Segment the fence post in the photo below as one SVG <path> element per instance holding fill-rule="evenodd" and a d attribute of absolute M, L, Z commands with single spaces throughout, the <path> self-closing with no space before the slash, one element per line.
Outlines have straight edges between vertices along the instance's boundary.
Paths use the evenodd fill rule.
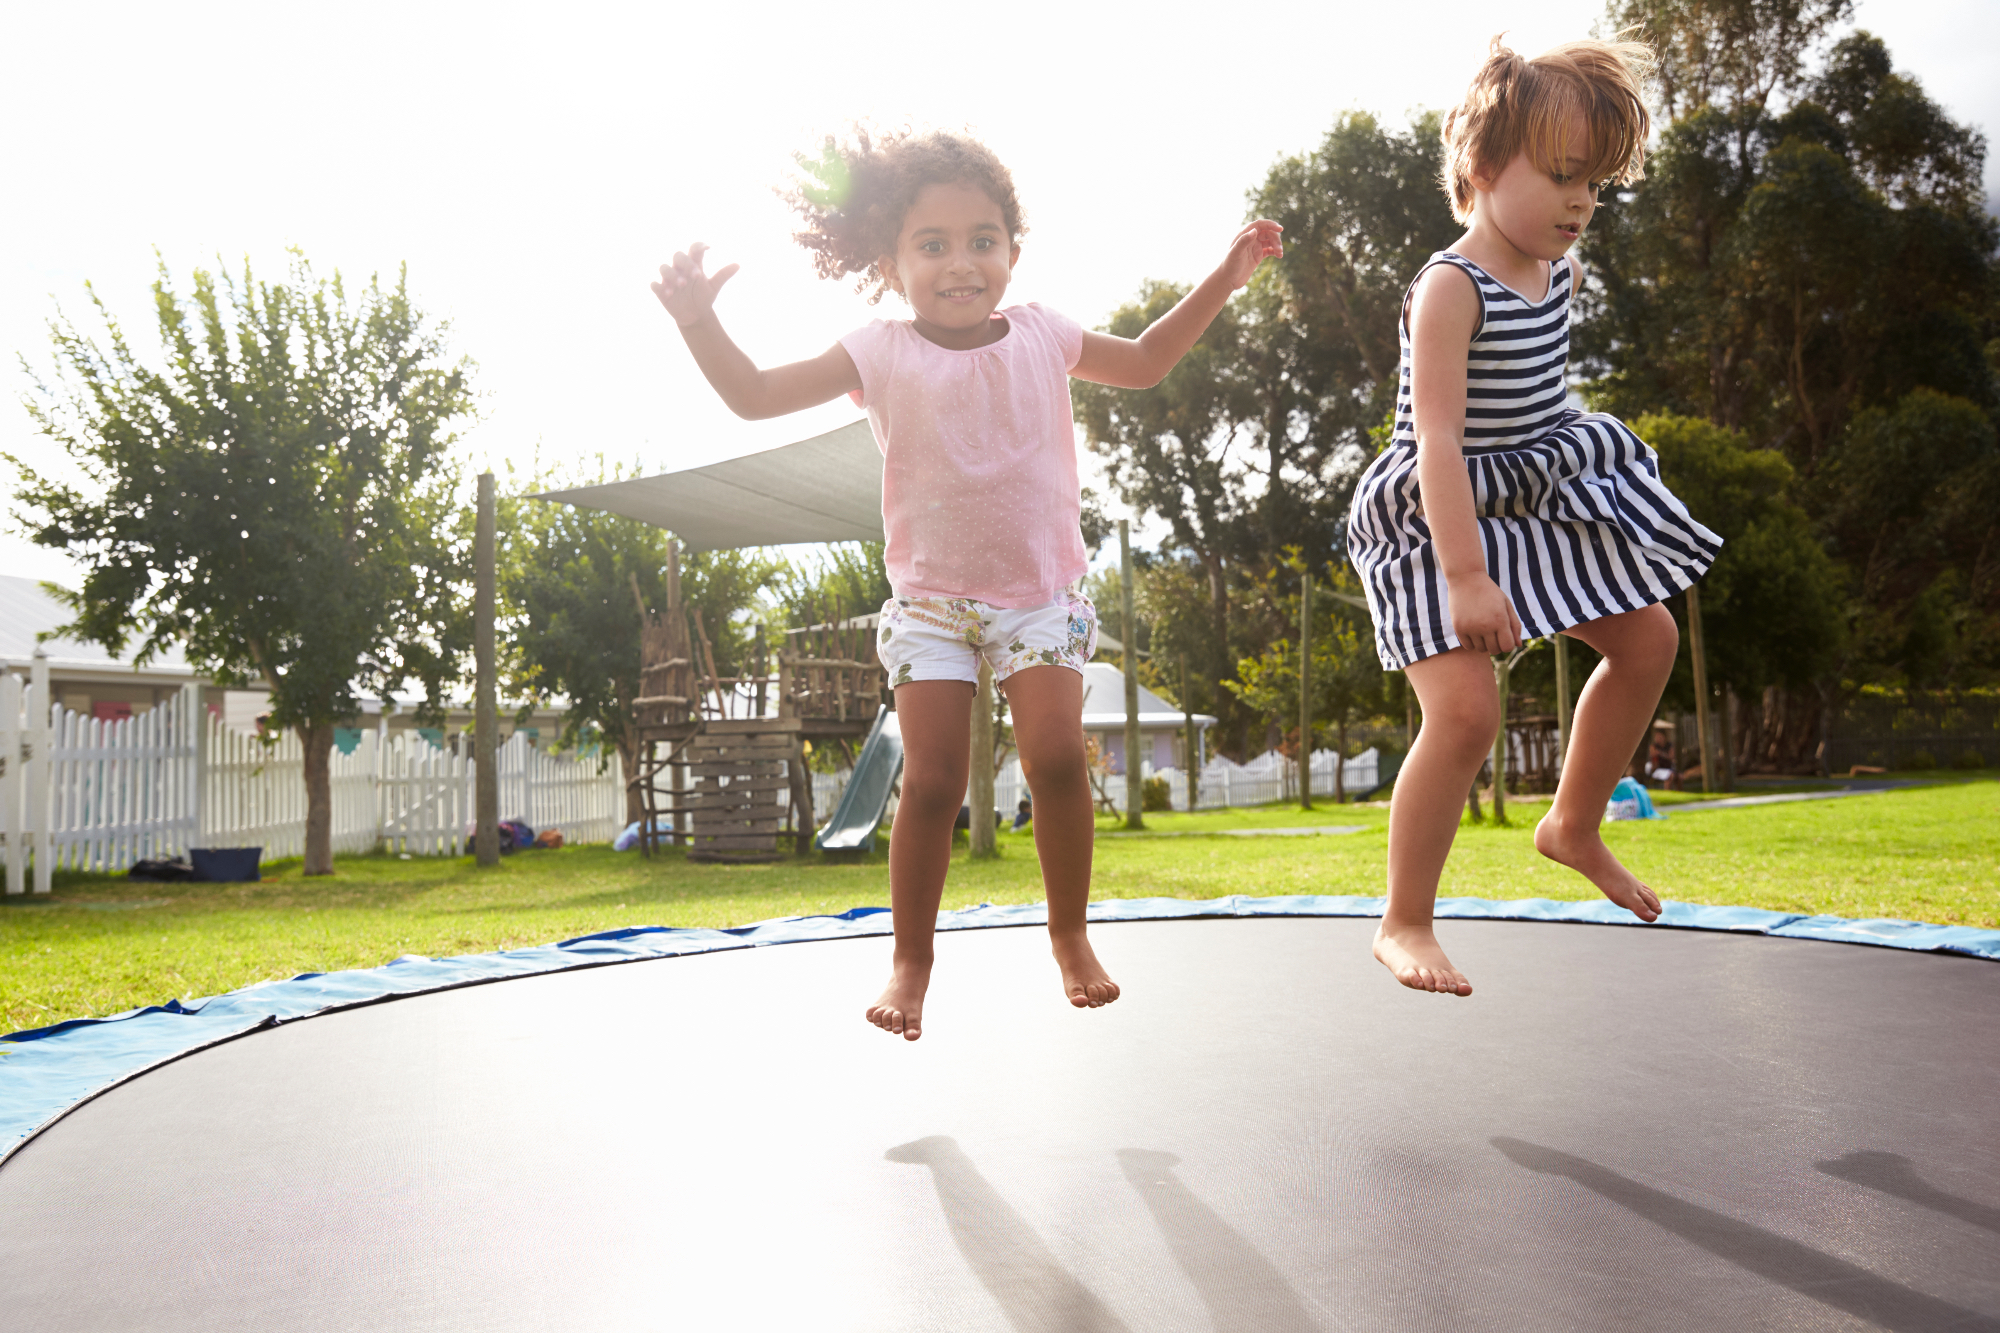
<path fill-rule="evenodd" d="M 22 683 L 19 677 L 11 672 L 0 673 L 0 833 L 6 839 L 5 892 L 13 896 L 24 892 L 23 814 L 22 803 L 24 788 L 22 777 L 23 742 L 21 725 Z"/>
<path fill-rule="evenodd" d="M 535 772 L 537 752 L 524 733 L 517 730 L 513 739 L 519 743 L 522 772 L 522 800 L 520 817 L 540 832 L 539 813 L 536 805 Z M 554 813 L 552 823 L 562 820 L 562 814 L 559 810 Z"/>
<path fill-rule="evenodd" d="M 38 645 L 32 657 L 30 683 L 31 697 L 23 755 L 23 780 L 26 788 L 24 841 L 32 852 L 34 867 L 33 892 L 50 893 L 53 855 L 50 833 L 51 727 L 53 702 L 50 696 L 49 665 L 45 649 Z"/>
<path fill-rule="evenodd" d="M 207 721 L 201 699 L 201 685 L 191 682 L 182 689 L 177 721 L 182 735 L 182 744 L 186 752 L 184 798 L 187 809 L 187 835 L 181 851 L 185 853 L 200 842 L 204 812 Z"/>

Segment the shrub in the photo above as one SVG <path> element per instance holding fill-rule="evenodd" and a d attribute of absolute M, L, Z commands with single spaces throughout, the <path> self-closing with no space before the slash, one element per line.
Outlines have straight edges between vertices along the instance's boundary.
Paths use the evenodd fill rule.
<path fill-rule="evenodd" d="M 1171 788 L 1168 778 L 1162 774 L 1151 778 L 1144 779 L 1142 783 L 1142 812 L 1170 812 L 1172 808 Z"/>
<path fill-rule="evenodd" d="M 1960 753 L 1954 761 L 1954 767 L 1967 770 L 1984 768 L 1985 764 L 1984 758 L 1978 750 L 1972 749 L 1966 749 Z"/>
<path fill-rule="evenodd" d="M 1906 754 L 1900 767 L 1909 770 L 1930 770 L 1938 767 L 1937 761 L 1934 755 L 1927 750 L 1920 749 Z"/>

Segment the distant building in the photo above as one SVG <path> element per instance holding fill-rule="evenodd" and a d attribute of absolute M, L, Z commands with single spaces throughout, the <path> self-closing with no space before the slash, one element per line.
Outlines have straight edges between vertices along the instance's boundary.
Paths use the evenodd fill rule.
<path fill-rule="evenodd" d="M 268 689 L 226 689 L 197 674 L 176 645 L 143 666 L 135 666 L 136 645 L 128 644 L 123 655 L 114 655 L 100 645 L 52 637 L 40 644 L 48 658 L 52 696 L 69 711 L 106 720 L 141 715 L 170 698 L 189 683 L 201 684 L 203 703 L 233 729 L 249 733 L 269 710 Z M 72 613 L 33 579 L 0 575 L 0 669 L 28 676 L 40 636 L 73 619 Z M 391 699 L 386 715 L 381 702 L 366 698 L 354 726 L 339 728 L 342 748 L 351 750 L 360 728 L 388 732 L 416 729 L 436 740 L 472 728 L 470 701 L 451 703 L 442 727 L 418 727 L 414 715 L 419 698 Z M 563 708 L 540 709 L 520 728 L 537 741 L 552 740 L 562 731 Z M 499 736 L 504 742 L 517 728 L 514 719 L 517 705 L 501 702 Z"/>
<path fill-rule="evenodd" d="M 137 648 L 129 643 L 124 655 L 114 655 L 100 645 L 53 637 L 40 644 L 48 659 L 52 696 L 72 712 L 112 720 L 142 714 L 174 696 L 184 686 L 199 679 L 176 646 L 142 667 L 131 662 Z M 41 635 L 72 619 L 74 615 L 33 579 L 0 575 L 0 668 L 27 677 Z M 205 689 L 212 706 L 219 704 L 221 691 Z"/>
<path fill-rule="evenodd" d="M 1110 664 L 1092 661 L 1084 666 L 1083 727 L 1087 735 L 1095 735 L 1115 774 L 1125 773 L 1124 733 L 1126 717 L 1124 672 Z M 1142 765 L 1154 771 L 1182 768 L 1181 734 L 1187 719 L 1181 710 L 1141 686 L 1138 694 Z M 1198 769 L 1205 761 L 1205 730 L 1217 721 L 1213 716 L 1197 713 L 1193 716 L 1196 744 L 1195 765 Z"/>

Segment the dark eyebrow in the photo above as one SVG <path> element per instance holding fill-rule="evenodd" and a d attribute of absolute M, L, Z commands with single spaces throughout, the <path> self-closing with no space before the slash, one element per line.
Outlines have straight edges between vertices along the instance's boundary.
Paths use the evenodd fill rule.
<path fill-rule="evenodd" d="M 911 234 L 913 239 L 933 234 L 942 235 L 946 232 L 943 227 L 931 226 L 919 229 Z M 974 231 L 1004 233 L 1004 228 L 999 224 L 991 222 L 982 222 L 975 225 Z"/>

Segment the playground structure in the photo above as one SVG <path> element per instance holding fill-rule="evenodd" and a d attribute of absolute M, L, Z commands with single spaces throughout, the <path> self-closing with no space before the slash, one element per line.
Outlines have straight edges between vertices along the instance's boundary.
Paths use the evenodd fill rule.
<path fill-rule="evenodd" d="M 699 610 L 685 605 L 680 594 L 679 543 L 669 543 L 665 607 L 648 608 L 634 580 L 641 616 L 641 695 L 633 702 L 637 761 L 631 784 L 641 795 L 640 849 L 648 856 L 663 840 L 681 842 L 692 861 L 762 862 L 780 859 L 779 839 L 789 829 L 800 852 L 810 849 L 815 823 L 807 747 L 831 743 L 849 751 L 872 733 L 892 698 L 874 646 L 874 617 L 843 618 L 838 601 L 824 609 L 823 623 L 788 631 L 772 673 L 761 635 L 747 673 L 723 677 Z M 880 795 L 886 801 L 893 774 Z"/>
<path fill-rule="evenodd" d="M 1549 793 L 1555 790 L 1560 774 L 1559 730 L 1557 715 L 1533 711 L 1538 701 L 1529 696 L 1513 695 L 1509 699 L 1505 722 L 1507 737 L 1507 767 L 1506 780 L 1509 790 L 1520 793 Z"/>

